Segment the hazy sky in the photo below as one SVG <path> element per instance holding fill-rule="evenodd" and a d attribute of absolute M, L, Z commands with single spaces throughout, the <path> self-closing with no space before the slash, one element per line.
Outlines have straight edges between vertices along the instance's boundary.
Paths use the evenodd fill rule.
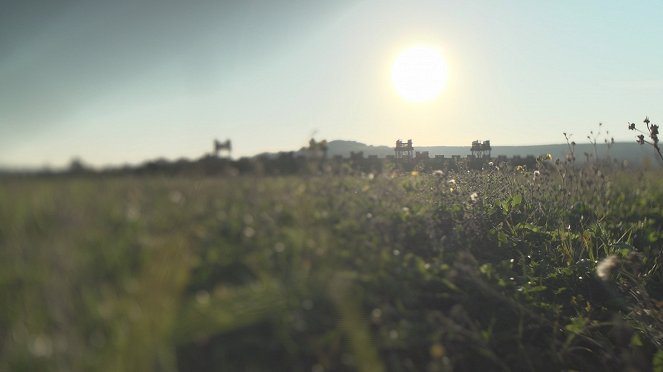
<path fill-rule="evenodd" d="M 398 138 L 413 138 L 415 145 L 469 145 L 473 139 L 489 139 L 495 145 L 562 143 L 562 131 L 571 132 L 579 143 L 602 122 L 618 140 L 630 140 L 633 133 L 626 130 L 626 121 L 641 121 L 647 114 L 656 122 L 663 122 L 663 1 L 503 1 L 489 0 L 439 1 L 367 0 L 305 1 L 301 0 L 189 1 L 116 0 L 112 1 L 14 1 L 4 2 L 0 11 L 0 165 L 18 166 L 65 165 L 74 155 L 93 165 L 136 163 L 153 158 L 199 157 L 210 151 L 213 139 L 232 138 L 235 157 L 264 151 L 289 150 L 303 146 L 315 130 L 317 139 L 350 139 L 372 144 L 390 145 Z M 389 70 L 400 50 L 421 42 L 440 48 L 447 63 L 449 79 L 443 94 L 435 101 L 417 104 L 405 101 L 393 91 Z"/>

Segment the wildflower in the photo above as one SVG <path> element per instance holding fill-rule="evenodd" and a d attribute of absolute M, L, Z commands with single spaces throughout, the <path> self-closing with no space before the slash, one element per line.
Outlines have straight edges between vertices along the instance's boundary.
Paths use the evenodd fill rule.
<path fill-rule="evenodd" d="M 596 268 L 597 275 L 601 280 L 606 281 L 612 277 L 616 270 L 618 266 L 619 262 L 618 257 L 614 255 L 610 255 L 599 262 Z"/>
<path fill-rule="evenodd" d="M 180 204 L 183 203 L 184 199 L 184 197 L 182 193 L 178 191 L 171 191 L 169 195 L 169 199 L 172 203 L 176 204 Z"/>
<path fill-rule="evenodd" d="M 494 167 L 494 163 L 492 161 L 487 164 L 492 167 L 493 165 Z"/>
<path fill-rule="evenodd" d="M 539 175 L 540 177 L 540 172 L 539 170 L 535 170 L 533 173 L 533 178 L 536 179 Z"/>
<path fill-rule="evenodd" d="M 418 171 L 412 171 L 411 174 L 411 176 L 417 176 L 418 175 Z"/>
<path fill-rule="evenodd" d="M 255 235 L 256 231 L 251 227 L 246 227 L 243 231 L 243 233 L 245 237 L 250 239 L 251 238 Z"/>
<path fill-rule="evenodd" d="M 444 175 L 444 172 L 441 170 L 435 170 L 434 172 L 433 170 L 433 175 L 440 177 Z"/>
<path fill-rule="evenodd" d="M 524 169 L 525 168 L 521 165 L 518 165 L 516 168 L 517 171 L 523 171 Z"/>
<path fill-rule="evenodd" d="M 39 334 L 29 346 L 29 349 L 32 354 L 38 357 L 47 357 L 51 355 L 53 351 L 53 344 L 52 339 L 45 335 Z"/>
<path fill-rule="evenodd" d="M 208 291 L 203 290 L 196 292 L 196 301 L 201 305 L 205 305 L 209 304 L 210 300 L 210 295 Z"/>
<path fill-rule="evenodd" d="M 639 144 L 642 145 L 644 145 L 645 141 L 644 138 L 644 134 L 643 136 L 642 134 L 637 136 L 638 139 L 635 141 Z"/>
<path fill-rule="evenodd" d="M 473 192 L 470 196 L 470 200 L 473 202 L 476 202 L 478 198 L 478 196 L 477 192 Z"/>
<path fill-rule="evenodd" d="M 646 117 L 643 122 L 648 125 L 650 122 L 649 118 L 647 117 Z"/>
<path fill-rule="evenodd" d="M 628 123 L 628 129 L 631 130 L 635 130 L 635 123 Z"/>
<path fill-rule="evenodd" d="M 451 179 L 446 182 L 452 185 L 455 185 L 456 183 L 455 179 Z"/>
<path fill-rule="evenodd" d="M 371 315 L 372 320 L 377 323 L 378 322 L 381 320 L 382 312 L 382 310 L 378 308 L 376 308 L 372 310 Z"/>
<path fill-rule="evenodd" d="M 443 345 L 439 343 L 436 343 L 431 346 L 430 351 L 430 355 L 435 359 L 440 359 L 444 357 L 446 353 L 446 351 Z"/>
<path fill-rule="evenodd" d="M 277 242 L 274 247 L 274 250 L 278 253 L 280 253 L 284 251 L 285 249 L 285 245 L 283 243 L 279 242 Z"/>
<path fill-rule="evenodd" d="M 135 221 L 139 219 L 140 217 L 140 211 L 137 207 L 133 206 L 129 206 L 127 209 L 126 214 L 127 219 L 130 221 Z"/>
<path fill-rule="evenodd" d="M 659 127 L 658 125 L 652 124 L 650 128 L 650 132 L 652 136 L 658 135 L 659 133 L 658 129 Z"/>

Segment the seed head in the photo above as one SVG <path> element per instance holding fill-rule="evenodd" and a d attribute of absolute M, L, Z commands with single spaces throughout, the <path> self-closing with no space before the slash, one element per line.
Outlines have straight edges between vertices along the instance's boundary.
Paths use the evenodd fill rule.
<path fill-rule="evenodd" d="M 619 265 L 619 261 L 618 257 L 614 255 L 611 255 L 606 257 L 597 264 L 596 271 L 597 275 L 600 279 L 604 281 L 608 281 L 614 274 Z"/>

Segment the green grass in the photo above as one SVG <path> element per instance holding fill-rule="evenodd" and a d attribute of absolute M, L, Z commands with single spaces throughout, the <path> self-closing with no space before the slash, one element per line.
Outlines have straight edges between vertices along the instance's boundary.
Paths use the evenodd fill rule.
<path fill-rule="evenodd" d="M 362 176 L 192 178 L 6 178 L 0 181 L 0 370 L 24 371 L 45 370 L 173 371 L 178 370 L 404 371 L 487 370 L 614 370 L 663 368 L 663 280 L 662 276 L 663 180 L 658 172 L 646 174 L 591 165 L 579 170 L 542 164 L 539 177 L 528 171 L 507 170 L 463 171 L 440 176 L 391 174 Z M 595 273 L 597 262 L 613 254 L 619 263 L 609 281 L 600 280 Z"/>

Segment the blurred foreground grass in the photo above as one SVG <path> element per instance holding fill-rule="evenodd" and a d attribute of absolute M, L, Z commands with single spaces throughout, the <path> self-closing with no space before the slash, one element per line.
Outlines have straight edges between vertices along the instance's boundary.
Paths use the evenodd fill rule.
<path fill-rule="evenodd" d="M 659 175 L 588 167 L 582 170 L 548 169 L 540 173 L 497 169 L 436 175 L 374 175 L 338 177 L 132 178 L 106 178 L 0 179 L 0 370 L 210 371 L 215 370 L 365 371 L 480 370 L 611 370 L 663 368 L 663 281 L 661 267 L 661 231 L 663 227 L 663 186 Z M 599 260 L 613 255 L 617 263 L 603 280 L 594 273 Z"/>

